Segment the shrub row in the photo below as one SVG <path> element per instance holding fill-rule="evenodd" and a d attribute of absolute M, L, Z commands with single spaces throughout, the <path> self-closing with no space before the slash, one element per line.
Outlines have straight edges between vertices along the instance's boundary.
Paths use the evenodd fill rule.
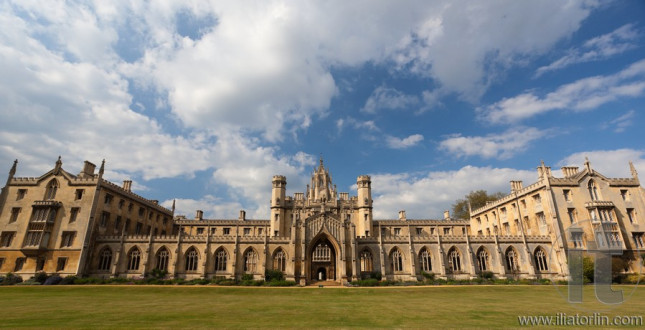
<path fill-rule="evenodd" d="M 286 281 L 283 274 L 279 275 L 275 272 L 267 276 L 267 281 L 263 280 L 254 280 L 252 275 L 245 274 L 240 281 L 223 277 L 214 277 L 211 279 L 200 278 L 189 280 L 179 278 L 173 279 L 167 279 L 167 272 L 163 271 L 155 271 L 142 278 L 121 278 L 123 277 L 109 278 L 83 277 L 71 276 L 62 277 L 57 274 L 48 275 L 42 271 L 24 282 L 20 276 L 9 273 L 5 276 L 0 276 L 0 285 L 58 285 L 119 284 L 142 285 L 146 284 L 157 285 L 208 285 L 212 284 L 216 285 L 231 286 L 237 285 L 244 286 L 296 286 L 296 281 Z"/>
<path fill-rule="evenodd" d="M 424 281 L 405 281 L 379 280 L 371 278 L 351 282 L 351 286 L 364 286 L 368 287 L 375 286 L 406 286 L 429 285 L 472 285 L 491 284 L 504 285 L 513 284 L 534 285 L 551 284 L 552 282 L 548 279 L 538 279 L 534 280 L 524 279 L 517 280 L 513 279 L 495 279 L 492 273 L 484 273 L 479 278 L 463 280 L 449 279 L 439 279 L 432 273 L 427 273 L 423 272 Z"/>

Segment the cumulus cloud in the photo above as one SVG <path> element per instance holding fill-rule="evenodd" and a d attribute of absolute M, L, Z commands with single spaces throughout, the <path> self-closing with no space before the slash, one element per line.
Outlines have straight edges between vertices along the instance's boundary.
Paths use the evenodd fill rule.
<path fill-rule="evenodd" d="M 552 71 L 559 70 L 575 64 L 603 60 L 632 49 L 636 47 L 635 41 L 639 37 L 639 33 L 633 24 L 626 24 L 611 32 L 591 39 L 587 41 L 579 48 L 570 49 L 566 55 L 546 66 L 541 67 L 536 70 L 536 78 L 547 72 Z"/>
<path fill-rule="evenodd" d="M 491 192 L 510 192 L 509 180 L 523 180 L 530 183 L 537 179 L 537 172 L 507 168 L 480 167 L 466 166 L 458 170 L 452 171 L 433 171 L 416 175 L 406 173 L 372 174 L 372 190 L 374 202 L 374 219 L 396 219 L 399 210 L 406 210 L 407 218 L 426 219 L 443 219 L 443 210 L 450 210 L 452 203 L 474 190 L 483 189 Z"/>
<path fill-rule="evenodd" d="M 404 138 L 400 138 L 392 136 L 386 136 L 386 143 L 389 148 L 396 149 L 404 149 L 412 147 L 418 145 L 424 139 L 423 135 L 419 134 L 414 134 Z"/>
<path fill-rule="evenodd" d="M 415 95 L 407 95 L 393 88 L 389 88 L 384 86 L 378 86 L 372 93 L 361 110 L 362 111 L 368 113 L 375 113 L 379 110 L 393 110 L 406 109 L 417 104 L 419 100 Z"/>
<path fill-rule="evenodd" d="M 531 127 L 526 128 L 512 129 L 500 134 L 492 134 L 485 136 L 464 136 L 457 134 L 450 136 L 440 142 L 439 148 L 460 157 L 479 156 L 483 158 L 492 158 L 507 159 L 518 153 L 524 151 L 530 143 L 545 136 L 548 130 L 541 130 Z"/>
<path fill-rule="evenodd" d="M 604 76 L 597 76 L 586 78 L 561 86 L 554 91 L 547 94 L 542 98 L 533 92 L 524 93 L 514 97 L 504 99 L 489 106 L 478 109 L 479 114 L 483 120 L 493 123 L 504 123 L 515 122 L 551 111 L 569 109 L 576 111 L 584 111 L 593 109 L 622 97 L 637 97 L 645 94 L 645 60 L 641 60 L 632 64 L 628 67 L 615 74 Z"/>

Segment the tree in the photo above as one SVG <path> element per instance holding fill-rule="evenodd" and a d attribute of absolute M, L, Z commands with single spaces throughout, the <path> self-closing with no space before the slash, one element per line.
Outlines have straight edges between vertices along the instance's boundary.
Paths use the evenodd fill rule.
<path fill-rule="evenodd" d="M 500 192 L 489 194 L 484 190 L 475 190 L 477 191 L 472 191 L 462 199 L 458 199 L 452 206 L 453 212 L 453 218 L 458 219 L 469 219 L 470 216 L 468 208 L 468 202 L 470 202 L 472 210 L 485 206 L 488 201 L 494 201 L 499 199 L 505 196 L 505 193 Z"/>

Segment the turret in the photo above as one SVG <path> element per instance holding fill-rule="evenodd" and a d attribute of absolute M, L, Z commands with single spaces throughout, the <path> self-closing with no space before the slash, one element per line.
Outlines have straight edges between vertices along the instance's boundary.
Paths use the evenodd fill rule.
<path fill-rule="evenodd" d="M 271 234 L 274 236 L 279 236 L 286 234 L 285 229 L 286 213 L 285 209 L 286 187 L 286 177 L 281 175 L 274 175 L 272 181 L 271 211 Z"/>
<path fill-rule="evenodd" d="M 357 235 L 362 236 L 369 236 L 373 233 L 370 232 L 372 225 L 372 209 L 371 186 L 371 178 L 367 175 L 362 175 L 357 178 L 357 198 L 358 218 L 356 222 Z"/>

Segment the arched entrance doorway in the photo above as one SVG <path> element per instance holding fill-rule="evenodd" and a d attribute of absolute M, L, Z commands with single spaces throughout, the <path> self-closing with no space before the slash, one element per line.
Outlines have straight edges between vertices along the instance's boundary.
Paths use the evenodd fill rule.
<path fill-rule="evenodd" d="M 322 238 L 314 244 L 311 254 L 310 280 L 315 281 L 336 280 L 336 253 L 334 248 L 327 238 Z"/>

